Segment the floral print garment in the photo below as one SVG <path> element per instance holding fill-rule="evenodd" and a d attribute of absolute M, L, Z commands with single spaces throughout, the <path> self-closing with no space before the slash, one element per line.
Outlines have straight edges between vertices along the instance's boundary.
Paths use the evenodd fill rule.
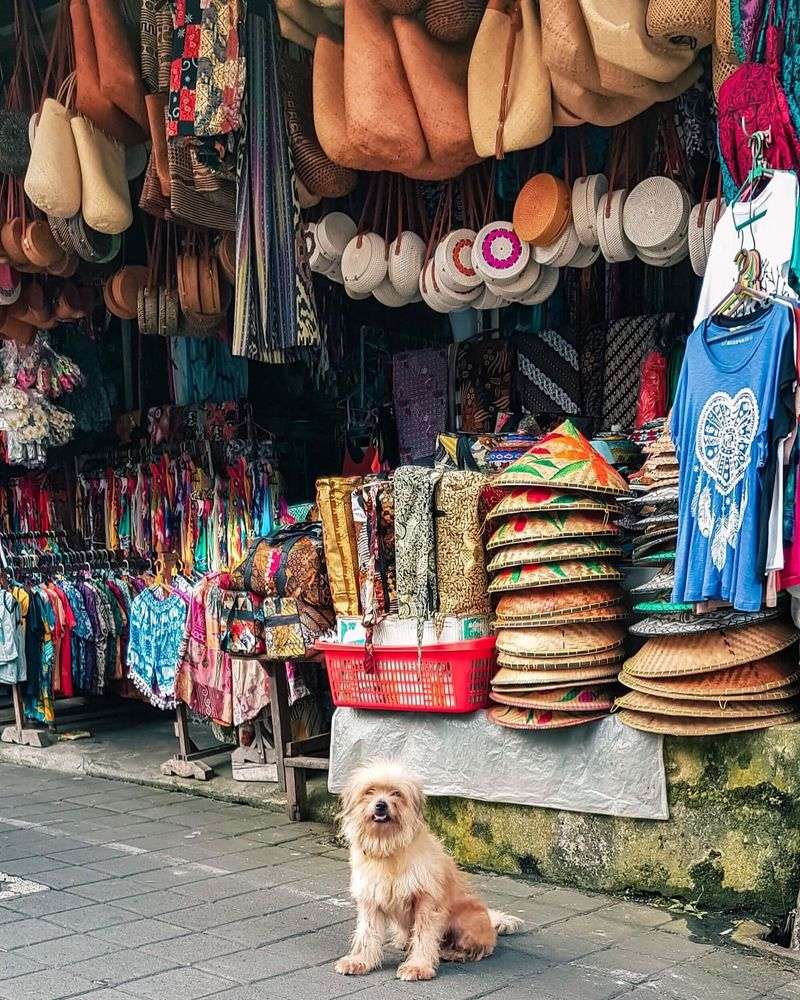
<path fill-rule="evenodd" d="M 395 472 L 394 479 L 396 564 L 399 617 L 417 619 L 418 640 L 421 645 L 423 622 L 432 616 L 437 607 L 436 546 L 434 528 L 434 490 L 442 475 L 441 470 L 415 466 L 402 466 Z"/>

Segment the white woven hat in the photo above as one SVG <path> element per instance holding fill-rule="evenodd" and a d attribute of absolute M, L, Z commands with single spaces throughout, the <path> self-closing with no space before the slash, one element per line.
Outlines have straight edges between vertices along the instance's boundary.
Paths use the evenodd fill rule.
<path fill-rule="evenodd" d="M 598 242 L 604 258 L 611 263 L 617 263 L 632 260 L 636 255 L 636 248 L 626 236 L 623 227 L 623 212 L 628 193 L 626 189 L 617 189 L 601 196 L 597 214 Z"/>
<path fill-rule="evenodd" d="M 567 264 L 568 267 L 579 269 L 590 267 L 599 257 L 601 253 L 599 243 L 592 246 L 588 246 L 580 245 L 573 257 Z"/>
<path fill-rule="evenodd" d="M 679 233 L 686 229 L 691 205 L 691 201 L 683 185 L 666 176 L 651 176 L 642 181 L 633 188 L 626 199 L 623 211 L 623 225 L 625 234 L 636 247 L 651 255 L 674 245 Z"/>
<path fill-rule="evenodd" d="M 568 223 L 560 237 L 547 246 L 533 248 L 536 261 L 542 265 L 554 267 L 563 267 L 572 259 L 581 245 L 574 225 L 572 222 Z"/>
<path fill-rule="evenodd" d="M 705 273 L 708 260 L 705 243 L 705 224 L 699 220 L 703 204 L 699 203 L 692 207 L 689 218 L 688 227 L 688 241 L 689 255 L 692 268 L 695 274 L 702 277 Z M 707 213 L 710 206 L 706 205 Z"/>
<path fill-rule="evenodd" d="M 398 294 L 402 297 L 406 298 L 417 294 L 419 278 L 425 257 L 426 245 L 419 235 L 411 231 L 404 231 L 400 237 L 394 239 L 389 246 L 388 271 L 388 277 Z"/>
<path fill-rule="evenodd" d="M 341 266 L 344 283 L 356 293 L 372 293 L 388 275 L 387 248 L 384 238 L 376 233 L 370 232 L 355 236 L 347 243 L 341 258 Z"/>
<path fill-rule="evenodd" d="M 398 308 L 408 304 L 418 292 L 416 286 L 414 291 L 410 296 L 401 294 L 392 282 L 388 276 L 381 283 L 373 292 L 375 299 L 385 306 L 393 308 Z"/>
<path fill-rule="evenodd" d="M 356 235 L 357 227 L 355 222 L 346 214 L 339 212 L 332 212 L 322 217 L 317 224 L 315 234 L 316 241 L 320 248 L 320 252 L 330 260 L 335 260 L 341 258 L 345 248 L 352 238 Z"/>
<path fill-rule="evenodd" d="M 547 300 L 555 291 L 558 285 L 561 273 L 559 269 L 542 265 L 539 278 L 536 283 L 527 293 L 516 300 L 521 304 L 531 306 L 540 304 Z"/>
<path fill-rule="evenodd" d="M 495 281 L 490 279 L 486 279 L 486 287 L 499 296 L 516 302 L 518 297 L 527 293 L 539 279 L 541 267 L 531 254 L 525 269 L 515 278 L 510 281 Z"/>
<path fill-rule="evenodd" d="M 483 279 L 504 280 L 511 280 L 524 270 L 530 257 L 530 245 L 522 241 L 513 228 L 512 223 L 505 221 L 495 221 L 486 225 L 477 233 L 472 250 L 472 265 Z"/>
<path fill-rule="evenodd" d="M 592 247 L 597 245 L 597 210 L 600 199 L 608 190 L 608 181 L 604 174 L 594 174 L 577 178 L 573 184 L 572 193 L 572 212 L 573 222 L 580 243 L 585 246 Z"/>
<path fill-rule="evenodd" d="M 472 255 L 476 234 L 474 230 L 463 228 L 450 231 L 438 244 L 435 251 L 435 261 L 438 278 L 451 290 L 466 292 L 479 286 L 483 279 L 473 266 Z"/>

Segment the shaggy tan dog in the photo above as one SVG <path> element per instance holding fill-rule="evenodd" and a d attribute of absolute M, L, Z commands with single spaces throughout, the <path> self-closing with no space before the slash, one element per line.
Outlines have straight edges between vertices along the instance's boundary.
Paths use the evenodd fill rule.
<path fill-rule="evenodd" d="M 522 928 L 522 920 L 488 909 L 472 892 L 466 878 L 428 827 L 423 816 L 424 796 L 420 784 L 397 764 L 377 764 L 364 767 L 354 774 L 342 795 L 342 831 L 350 847 L 351 892 L 358 909 L 357 924 L 350 953 L 335 964 L 336 971 L 345 975 L 363 975 L 380 966 L 387 937 L 407 953 L 397 972 L 398 979 L 409 981 L 433 979 L 440 961 L 479 961 L 493 953 L 498 934 L 514 933 Z"/>

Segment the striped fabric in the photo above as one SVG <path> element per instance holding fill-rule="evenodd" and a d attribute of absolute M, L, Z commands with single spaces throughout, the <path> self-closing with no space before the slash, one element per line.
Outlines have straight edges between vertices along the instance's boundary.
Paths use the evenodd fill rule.
<path fill-rule="evenodd" d="M 518 397 L 525 411 L 534 415 L 551 413 L 575 415 L 581 412 L 580 367 L 575 331 L 567 328 L 562 328 L 522 334 L 516 338 L 517 355 L 516 385 Z"/>
<path fill-rule="evenodd" d="M 245 108 L 245 137 L 239 148 L 237 216 L 237 274 L 234 316 L 233 354 L 268 363 L 281 363 L 303 356 L 302 348 L 319 349 L 321 339 L 310 274 L 304 256 L 304 245 L 300 235 L 300 211 L 296 196 L 278 75 L 279 35 L 274 10 L 269 4 L 265 16 L 249 11 L 246 23 L 245 46 L 248 74 Z"/>

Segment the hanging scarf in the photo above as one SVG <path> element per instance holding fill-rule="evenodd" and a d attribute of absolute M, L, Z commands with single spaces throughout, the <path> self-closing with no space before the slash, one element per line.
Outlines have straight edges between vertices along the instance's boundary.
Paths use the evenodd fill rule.
<path fill-rule="evenodd" d="M 398 593 L 398 617 L 417 619 L 418 642 L 421 643 L 424 621 L 431 617 L 437 605 L 436 560 L 433 504 L 435 487 L 442 475 L 441 470 L 415 466 L 403 466 L 396 471 L 394 477 L 397 587 Z"/>
<path fill-rule="evenodd" d="M 480 493 L 490 480 L 478 472 L 445 471 L 436 491 L 436 566 L 439 602 L 439 623 L 446 616 L 485 615 L 489 613 L 488 585 L 479 511 Z"/>

